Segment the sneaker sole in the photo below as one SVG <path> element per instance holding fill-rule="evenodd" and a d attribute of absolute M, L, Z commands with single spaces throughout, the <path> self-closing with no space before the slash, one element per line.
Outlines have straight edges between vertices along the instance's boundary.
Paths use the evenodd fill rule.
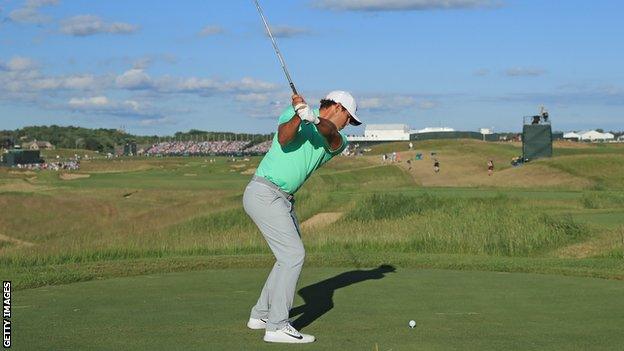
<path fill-rule="evenodd" d="M 256 330 L 262 330 L 266 329 L 266 326 L 258 326 L 252 325 L 248 323 L 247 326 L 249 329 Z"/>
<path fill-rule="evenodd" d="M 265 335 L 263 338 L 264 341 L 270 343 L 311 343 L 316 341 L 316 339 L 308 340 L 288 339 L 273 339 Z"/>

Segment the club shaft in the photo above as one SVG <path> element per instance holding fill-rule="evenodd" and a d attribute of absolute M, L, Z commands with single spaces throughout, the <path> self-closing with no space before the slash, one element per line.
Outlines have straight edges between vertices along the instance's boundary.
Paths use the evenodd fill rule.
<path fill-rule="evenodd" d="M 267 21 L 259 4 L 258 0 L 254 0 L 255 4 L 263 22 L 279 60 L 282 68 L 285 74 L 294 95 L 298 95 L 297 91 L 291 78 L 287 68 L 284 60 L 279 49 L 276 41 L 273 36 Z"/>

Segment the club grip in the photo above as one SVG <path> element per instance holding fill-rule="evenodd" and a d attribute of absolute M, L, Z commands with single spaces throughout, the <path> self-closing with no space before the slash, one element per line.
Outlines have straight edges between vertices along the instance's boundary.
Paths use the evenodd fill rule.
<path fill-rule="evenodd" d="M 289 83 L 291 88 L 294 95 L 298 95 L 298 93 L 293 83 L 291 83 L 293 82 Z"/>

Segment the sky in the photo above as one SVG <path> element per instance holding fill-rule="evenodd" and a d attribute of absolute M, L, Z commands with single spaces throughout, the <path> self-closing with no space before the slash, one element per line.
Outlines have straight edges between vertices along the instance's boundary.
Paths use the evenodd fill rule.
<path fill-rule="evenodd" d="M 365 124 L 402 123 L 416 129 L 440 126 L 472 131 L 487 127 L 499 132 L 522 130 L 522 116 L 537 114 L 540 105 L 547 107 L 555 130 L 564 131 L 588 129 L 624 130 L 624 26 L 622 19 L 624 0 L 581 1 L 505 0 L 310 0 L 296 1 L 260 0 L 299 93 L 313 106 L 331 90 L 348 90 L 358 101 L 358 115 Z M 166 135 L 191 129 L 253 133 L 273 133 L 280 113 L 290 102 L 290 90 L 252 0 L 119 1 L 67 0 L 0 0 L 0 130 L 35 125 L 74 125 L 93 128 L 123 128 L 136 135 Z M 362 134 L 363 126 L 346 128 L 346 134 Z"/>

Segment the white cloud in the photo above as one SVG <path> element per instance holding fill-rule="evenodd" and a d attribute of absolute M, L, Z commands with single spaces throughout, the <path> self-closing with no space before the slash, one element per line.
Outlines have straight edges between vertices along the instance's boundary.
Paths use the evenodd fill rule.
<path fill-rule="evenodd" d="M 89 75 L 74 75 L 51 77 L 43 76 L 37 73 L 29 77 L 23 77 L 19 80 L 13 81 L 13 91 L 20 92 L 36 92 L 45 90 L 49 91 L 60 90 L 88 90 L 96 88 L 97 81 L 96 77 Z"/>
<path fill-rule="evenodd" d="M 144 70 L 134 68 L 123 73 L 115 79 L 116 86 L 123 89 L 134 90 L 148 90 L 160 93 L 175 93 L 196 94 L 202 96 L 208 96 L 225 93 L 235 93 L 239 94 L 252 93 L 261 93 L 275 90 L 277 86 L 272 83 L 266 82 L 251 78 L 244 78 L 238 81 L 224 81 L 208 78 L 191 77 L 187 78 L 171 77 L 152 78 Z"/>
<path fill-rule="evenodd" d="M 117 86 L 124 89 L 135 90 L 148 89 L 152 87 L 153 85 L 151 77 L 145 73 L 143 69 L 134 68 L 125 72 L 121 75 L 117 77 L 115 81 Z"/>
<path fill-rule="evenodd" d="M 162 118 L 163 116 L 153 108 L 149 104 L 130 99 L 122 100 L 118 101 L 112 100 L 105 96 L 93 96 L 91 97 L 74 97 L 69 100 L 65 107 L 74 112 L 83 112 L 81 113 L 108 115 L 133 118 L 154 119 Z"/>
<path fill-rule="evenodd" d="M 182 115 L 189 112 L 175 109 L 162 102 L 169 97 L 175 99 L 182 94 L 198 97 L 219 96 L 246 103 L 240 105 L 242 109 L 253 106 L 260 110 L 273 112 L 278 104 L 274 106 L 273 102 L 288 99 L 288 94 L 280 90 L 278 85 L 249 77 L 237 80 L 225 81 L 217 79 L 197 77 L 180 77 L 168 76 L 152 77 L 145 69 L 132 68 L 116 76 L 110 75 L 72 74 L 54 76 L 45 74 L 37 62 L 27 57 L 15 57 L 8 61 L 0 61 L 0 101 L 10 101 L 14 103 L 27 103 L 36 105 L 41 108 L 63 111 L 70 111 L 87 115 L 98 115 L 116 117 L 137 121 L 141 119 L 148 123 L 168 123 L 164 116 L 173 114 Z M 133 92 L 139 92 L 132 96 L 128 96 Z M 159 105 L 152 107 L 152 103 Z"/>
<path fill-rule="evenodd" d="M 315 7 L 337 11 L 415 11 L 436 10 L 459 9 L 465 9 L 484 8 L 500 6 L 500 1 L 484 0 L 317 0 L 312 3 Z"/>
<path fill-rule="evenodd" d="M 95 107 L 99 108 L 107 106 L 111 103 L 110 102 L 107 97 L 103 96 L 95 96 L 97 97 L 83 98 L 71 98 L 68 104 L 73 108 L 81 109 Z"/>
<path fill-rule="evenodd" d="M 222 34 L 224 31 L 222 27 L 215 25 L 211 25 L 204 27 L 199 33 L 200 36 L 210 36 L 220 34 Z"/>
<path fill-rule="evenodd" d="M 274 37 L 284 38 L 288 38 L 300 35 L 311 34 L 310 30 L 304 28 L 298 27 L 289 26 L 283 25 L 285 26 L 271 26 L 271 32 Z M 268 32 L 265 34 L 268 35 Z"/>
<path fill-rule="evenodd" d="M 15 56 L 9 60 L 6 64 L 0 63 L 0 69 L 11 71 L 27 71 L 37 69 L 38 65 L 34 60 L 25 57 Z"/>
<path fill-rule="evenodd" d="M 235 96 L 235 100 L 242 102 L 248 103 L 263 104 L 268 104 L 272 99 L 272 95 L 267 93 L 249 93 L 247 94 L 239 94 Z"/>
<path fill-rule="evenodd" d="M 39 24 L 47 22 L 50 18 L 40 13 L 40 8 L 46 6 L 50 6 L 57 5 L 59 1 L 57 0 L 27 0 L 22 7 L 16 9 L 10 12 L 8 18 L 14 22 L 23 23 L 30 23 Z"/>
<path fill-rule="evenodd" d="M 99 17 L 94 15 L 79 15 L 61 21 L 60 26 L 60 31 L 65 34 L 76 36 L 88 36 L 102 33 L 117 34 L 130 34 L 135 32 L 138 30 L 138 26 L 126 23 L 119 22 L 107 23 Z"/>
<path fill-rule="evenodd" d="M 396 110 L 414 106 L 417 104 L 417 100 L 413 97 L 409 96 L 383 96 L 381 97 L 368 97 L 362 98 L 358 100 L 358 108 L 366 109 L 371 110 Z"/>
<path fill-rule="evenodd" d="M 427 110 L 429 109 L 433 109 L 437 107 L 437 103 L 433 101 L 425 100 L 426 101 L 421 101 L 418 103 L 418 107 L 421 109 Z"/>
<path fill-rule="evenodd" d="M 513 68 L 510 68 L 505 71 L 505 75 L 512 77 L 533 77 L 540 76 L 546 73 L 547 72 L 543 69 L 539 68 L 521 67 L 517 67 Z"/>
<path fill-rule="evenodd" d="M 406 95 L 399 95 L 397 96 L 383 96 L 365 97 L 358 100 L 358 108 L 367 110 L 386 111 L 398 111 L 410 108 L 429 109 L 437 108 L 438 104 L 434 100 L 422 99 L 414 96 Z"/>
<path fill-rule="evenodd" d="M 104 87 L 109 85 L 107 77 L 98 77 L 88 74 L 78 74 L 58 76 L 47 76 L 41 73 L 37 62 L 29 58 L 23 57 L 14 57 L 6 63 L 0 62 L 0 93 L 25 94 L 36 94 L 42 91 L 47 91 L 52 92 L 66 90 L 92 90 Z M 15 96 L 4 96 L 9 99 Z"/>
<path fill-rule="evenodd" d="M 383 105 L 382 99 L 378 98 L 374 97 L 376 98 L 364 98 L 359 101 L 358 102 L 358 108 L 367 109 L 374 109 L 381 108 Z"/>

